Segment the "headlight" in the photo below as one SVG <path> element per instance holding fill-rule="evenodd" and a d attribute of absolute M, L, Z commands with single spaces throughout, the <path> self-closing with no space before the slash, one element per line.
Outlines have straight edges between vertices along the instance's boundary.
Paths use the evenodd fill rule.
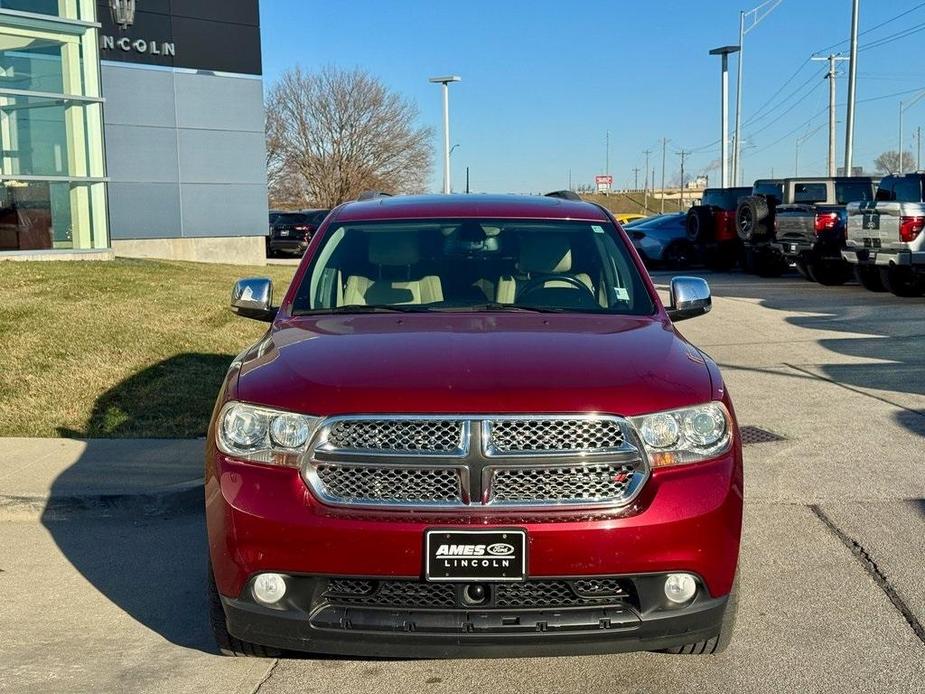
<path fill-rule="evenodd" d="M 703 405 L 630 418 L 642 441 L 652 468 L 697 462 L 718 456 L 728 451 L 732 443 L 732 424 L 730 414 L 721 402 L 712 402 Z"/>
<path fill-rule="evenodd" d="M 298 466 L 300 456 L 304 452 L 321 422 L 321 418 L 286 412 L 231 401 L 224 406 L 218 419 L 216 441 L 218 447 L 223 453 L 248 461 L 278 465 Z"/>

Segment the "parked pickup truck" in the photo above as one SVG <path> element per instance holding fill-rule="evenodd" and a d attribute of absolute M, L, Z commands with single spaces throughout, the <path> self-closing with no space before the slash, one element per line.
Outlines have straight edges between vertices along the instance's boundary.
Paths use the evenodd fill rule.
<path fill-rule="evenodd" d="M 923 187 L 925 172 L 905 175 L 890 175 L 882 178 L 874 200 L 849 204 L 846 247 L 842 252 L 843 259 L 854 266 L 858 280 L 868 289 L 874 291 L 888 290 L 899 296 L 919 296 L 925 293 L 925 194 Z"/>
<path fill-rule="evenodd" d="M 848 202 L 873 201 L 877 186 L 875 180 L 869 177 L 810 178 L 788 179 L 785 184 L 786 203 L 778 206 L 776 211 L 774 237 L 771 246 L 778 251 L 788 264 L 793 262 L 804 277 L 825 285 L 843 285 L 851 276 L 851 268 L 841 255 L 845 242 Z"/>

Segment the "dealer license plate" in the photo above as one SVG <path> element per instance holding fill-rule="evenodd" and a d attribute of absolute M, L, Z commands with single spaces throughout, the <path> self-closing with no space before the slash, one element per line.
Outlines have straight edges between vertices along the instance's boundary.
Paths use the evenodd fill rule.
<path fill-rule="evenodd" d="M 526 576 L 527 559 L 526 554 L 526 530 L 510 529 L 494 531 L 465 531 L 433 529 L 425 532 L 425 579 L 431 581 L 522 581 Z"/>

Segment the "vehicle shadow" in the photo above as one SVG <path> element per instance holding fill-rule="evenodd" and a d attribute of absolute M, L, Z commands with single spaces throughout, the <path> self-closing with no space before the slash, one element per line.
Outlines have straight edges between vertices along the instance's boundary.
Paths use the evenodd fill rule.
<path fill-rule="evenodd" d="M 54 480 L 41 521 L 65 557 L 90 584 L 133 619 L 178 646 L 210 653 L 217 652 L 210 633 L 206 597 L 207 546 L 201 485 L 203 441 L 214 401 L 233 354 L 181 354 L 151 366 L 114 386 L 98 398 L 85 431 L 61 430 L 61 436 L 88 440 L 80 457 Z M 153 431 L 171 415 L 176 423 L 164 427 L 179 439 L 146 439 L 144 443 L 117 440 Z"/>
<path fill-rule="evenodd" d="M 925 396 L 925 353 L 918 347 L 925 338 L 925 298 L 900 298 L 888 293 L 869 292 L 856 284 L 834 287 L 825 287 L 792 275 L 774 279 L 764 279 L 741 273 L 695 273 L 709 282 L 715 297 L 756 301 L 763 307 L 795 314 L 784 318 L 787 323 L 800 328 L 829 333 L 817 339 L 817 343 L 833 354 L 831 361 L 812 364 L 813 375 L 799 364 L 792 364 L 809 377 L 820 376 L 850 388 L 875 391 L 875 397 L 890 399 L 895 392 L 896 405 L 905 409 L 896 421 L 906 429 L 920 436 L 925 436 L 925 411 L 908 405 L 912 396 Z M 667 283 L 669 275 L 658 277 L 659 282 Z M 845 333 L 843 338 L 832 333 Z M 855 358 L 853 362 L 842 357 Z"/>

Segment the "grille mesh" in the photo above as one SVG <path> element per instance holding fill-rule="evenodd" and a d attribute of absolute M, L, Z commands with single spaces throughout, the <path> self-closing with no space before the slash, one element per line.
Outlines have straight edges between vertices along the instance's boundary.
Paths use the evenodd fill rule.
<path fill-rule="evenodd" d="M 500 419 L 490 421 L 490 447 L 497 453 L 563 452 L 586 451 L 590 452 L 618 448 L 623 444 L 624 440 L 622 428 L 617 421 L 606 419 L 572 419 L 550 418 L 546 419 Z"/>
<path fill-rule="evenodd" d="M 430 468 L 418 466 L 372 466 L 332 464 L 322 463 L 315 467 L 327 496 L 343 503 L 370 501 L 375 502 L 382 501 L 408 503 L 462 503 L 462 494 L 459 474 L 455 468 Z"/>
<path fill-rule="evenodd" d="M 386 607 L 431 608 L 452 608 L 457 606 L 456 590 L 452 585 L 443 583 L 429 583 L 409 581 L 382 581 L 378 582 L 343 579 L 331 580 L 325 595 L 333 603 Z"/>
<path fill-rule="evenodd" d="M 570 580 L 533 580 L 520 583 L 507 583 L 487 584 L 490 601 L 482 607 L 486 609 L 499 608 L 543 609 L 600 605 L 628 599 L 629 595 L 617 579 L 605 578 Z M 458 588 L 464 587 L 451 583 L 428 583 L 419 581 L 399 580 L 373 581 L 369 580 L 336 578 L 330 579 L 324 595 L 330 603 L 371 607 L 433 609 L 472 609 L 473 605 L 460 602 Z"/>
<path fill-rule="evenodd" d="M 515 467 L 498 469 L 494 471 L 489 494 L 489 502 L 543 502 L 577 500 L 597 502 L 619 499 L 624 496 L 635 472 L 633 466 L 616 463 L 601 463 L 578 466 L 546 467 Z"/>
<path fill-rule="evenodd" d="M 343 420 L 335 422 L 328 432 L 327 441 L 330 446 L 338 450 L 373 451 L 380 453 L 423 453 L 446 454 L 458 452 L 461 447 L 463 425 L 462 421 L 446 420 L 431 420 L 379 419 L 377 420 Z"/>

